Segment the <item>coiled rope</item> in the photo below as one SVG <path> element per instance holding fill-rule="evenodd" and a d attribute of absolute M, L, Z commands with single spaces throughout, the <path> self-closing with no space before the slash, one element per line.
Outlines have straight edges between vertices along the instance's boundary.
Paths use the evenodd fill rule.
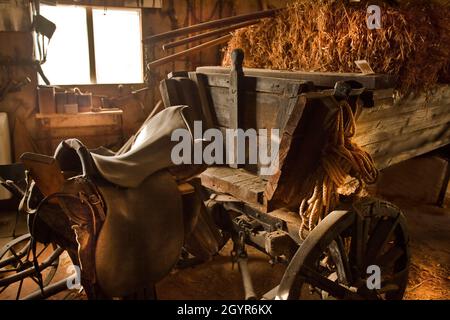
<path fill-rule="evenodd" d="M 371 156 L 356 144 L 351 142 L 356 130 L 356 123 L 355 116 L 350 105 L 347 101 L 343 100 L 339 102 L 339 110 L 334 121 L 332 126 L 328 129 L 330 138 L 325 148 L 320 165 L 317 170 L 312 181 L 310 196 L 309 198 L 305 197 L 302 201 L 299 209 L 299 213 L 302 221 L 299 233 L 301 239 L 305 239 L 307 235 L 329 212 L 335 208 L 339 200 L 338 188 L 343 186 L 348 176 L 358 179 L 359 183 L 359 189 L 363 189 L 364 183 L 370 184 L 375 182 L 378 176 L 378 171 Z M 361 106 L 357 103 L 357 109 Z"/>

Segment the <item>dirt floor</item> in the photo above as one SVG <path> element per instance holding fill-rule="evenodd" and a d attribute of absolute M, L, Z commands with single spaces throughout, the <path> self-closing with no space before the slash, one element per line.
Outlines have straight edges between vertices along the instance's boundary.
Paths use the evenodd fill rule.
<path fill-rule="evenodd" d="M 433 206 L 419 205 L 413 205 L 404 201 L 399 200 L 395 203 L 403 210 L 407 217 L 408 225 L 411 237 L 411 263 L 408 287 L 405 295 L 405 299 L 413 300 L 416 299 L 450 299 L 450 209 L 444 209 Z"/>
<path fill-rule="evenodd" d="M 428 205 L 414 204 L 410 201 L 389 199 L 401 208 L 407 217 L 411 240 L 412 261 L 408 287 L 404 299 L 450 299 L 450 210 Z M 220 253 L 210 262 L 191 268 L 173 271 L 169 276 L 157 285 L 158 299 L 242 299 L 244 294 L 237 265 L 232 265 L 230 256 L 231 245 L 229 242 Z M 261 295 L 273 288 L 279 283 L 285 267 L 281 265 L 272 265 L 268 263 L 268 257 L 254 249 L 249 248 L 249 266 L 254 284 L 256 293 Z M 0 221 L 0 245 L 6 243 L 10 234 L 13 215 L 9 214 L 9 220 L 3 212 Z M 53 282 L 68 276 L 71 271 L 67 269 L 70 265 L 68 257 L 64 254 Z M 67 291 L 57 294 L 51 299 L 85 299 L 85 295 Z M 4 292 L 0 295 L 0 299 L 14 299 L 13 293 Z M 18 228 L 24 230 L 23 222 Z"/>

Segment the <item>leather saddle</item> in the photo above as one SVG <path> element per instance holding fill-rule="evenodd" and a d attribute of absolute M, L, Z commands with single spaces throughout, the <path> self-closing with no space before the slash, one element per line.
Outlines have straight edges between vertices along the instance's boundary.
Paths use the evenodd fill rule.
<path fill-rule="evenodd" d="M 82 272 L 82 280 L 88 295 L 98 295 L 90 284 L 98 285 L 103 295 L 110 297 L 126 296 L 152 285 L 166 275 L 178 261 L 185 238 L 186 222 L 183 215 L 183 199 L 178 187 L 179 181 L 176 174 L 171 173 L 173 166 L 171 151 L 177 141 L 172 141 L 171 134 L 175 129 L 187 129 L 190 133 L 193 126 L 187 106 L 176 106 L 165 109 L 147 121 L 141 129 L 130 148 L 121 154 L 115 154 L 105 149 L 90 151 L 77 139 L 64 140 L 56 149 L 53 160 L 46 161 L 57 167 L 53 171 L 52 183 L 43 184 L 44 179 L 38 179 L 43 170 L 37 170 L 32 160 L 34 154 L 23 154 L 22 159 L 39 187 L 39 182 L 43 185 L 44 195 L 49 199 L 55 195 L 55 199 L 72 222 L 78 244 L 78 256 Z M 192 167 L 187 166 L 182 178 L 194 176 L 205 168 L 200 166 Z M 59 172 L 65 175 L 61 178 L 54 178 Z M 176 172 L 184 171 L 177 168 Z"/>

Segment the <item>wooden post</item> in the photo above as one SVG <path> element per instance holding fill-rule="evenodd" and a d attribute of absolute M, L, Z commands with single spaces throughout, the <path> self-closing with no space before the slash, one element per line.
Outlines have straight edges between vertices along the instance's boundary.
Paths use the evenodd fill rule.
<path fill-rule="evenodd" d="M 244 73 L 243 72 L 243 67 L 244 53 L 242 49 L 234 49 L 231 54 L 231 58 L 232 64 L 230 74 L 229 97 L 230 95 L 230 129 L 237 129 L 242 128 L 242 117 L 240 116 L 242 107 L 242 97 L 243 91 L 242 89 Z M 234 162 L 236 163 L 229 165 L 234 168 L 238 168 L 237 160 L 239 159 L 239 155 L 238 140 L 236 135 L 234 138 Z"/>

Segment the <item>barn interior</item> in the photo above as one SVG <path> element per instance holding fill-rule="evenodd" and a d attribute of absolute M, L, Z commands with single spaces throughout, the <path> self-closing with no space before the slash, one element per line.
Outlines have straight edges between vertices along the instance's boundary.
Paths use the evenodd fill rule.
<path fill-rule="evenodd" d="M 447 0 L 319 0 L 1 0 L 0 13 L 0 300 L 162 299 L 167 300 L 318 299 L 365 299 L 446 300 L 450 299 L 450 5 Z"/>

